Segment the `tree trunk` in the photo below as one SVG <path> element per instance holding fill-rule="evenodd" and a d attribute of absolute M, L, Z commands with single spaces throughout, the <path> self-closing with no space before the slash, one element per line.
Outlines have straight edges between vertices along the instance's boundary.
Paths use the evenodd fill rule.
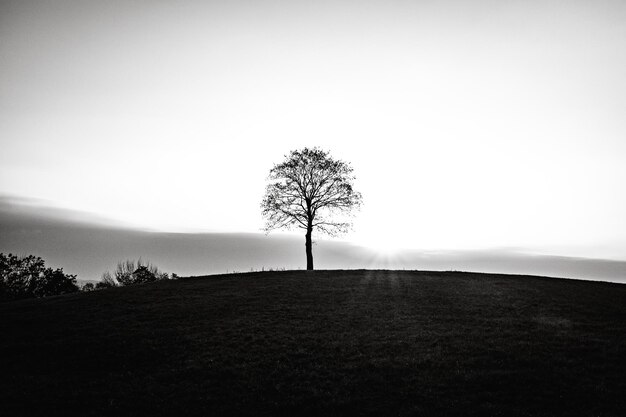
<path fill-rule="evenodd" d="M 313 264 L 312 245 L 312 241 L 311 237 L 312 233 L 312 228 L 308 228 L 305 237 L 305 243 L 307 262 L 307 270 L 312 270 L 314 269 Z"/>

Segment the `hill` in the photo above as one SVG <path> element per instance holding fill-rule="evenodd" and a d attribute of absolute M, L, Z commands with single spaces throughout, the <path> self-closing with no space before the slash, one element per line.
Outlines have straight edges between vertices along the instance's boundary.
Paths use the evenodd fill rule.
<path fill-rule="evenodd" d="M 138 286 L 0 304 L 0 402 L 3 416 L 28 415 L 392 415 L 618 416 L 626 414 L 626 285 L 535 277 L 442 272 L 353 270 L 265 272 L 190 278 Z"/>

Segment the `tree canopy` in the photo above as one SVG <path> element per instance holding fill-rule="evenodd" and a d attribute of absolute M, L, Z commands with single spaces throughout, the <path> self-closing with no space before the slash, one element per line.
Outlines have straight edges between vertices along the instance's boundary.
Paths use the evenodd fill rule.
<path fill-rule="evenodd" d="M 31 255 L 21 257 L 13 254 L 8 254 L 0 253 L 0 299 L 14 299 L 42 297 L 74 292 L 80 290 L 76 284 L 76 275 L 65 274 L 62 268 L 53 269 L 45 266 L 45 262 L 42 258 Z"/>

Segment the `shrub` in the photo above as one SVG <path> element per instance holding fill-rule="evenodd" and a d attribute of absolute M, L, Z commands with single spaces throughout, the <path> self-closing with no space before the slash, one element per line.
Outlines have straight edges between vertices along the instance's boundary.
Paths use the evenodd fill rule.
<path fill-rule="evenodd" d="M 168 274 L 162 272 L 155 266 L 148 262 L 144 262 L 141 258 L 136 261 L 132 260 L 120 261 L 117 265 L 113 275 L 108 271 L 103 273 L 101 281 L 95 285 L 97 289 L 114 287 L 115 286 L 124 286 L 152 282 L 169 278 Z"/>
<path fill-rule="evenodd" d="M 115 280 L 111 275 L 110 272 L 107 271 L 102 274 L 101 281 L 97 283 L 96 284 L 95 288 L 97 289 L 101 289 L 115 287 L 117 286 L 117 282 Z"/>
<path fill-rule="evenodd" d="M 149 270 L 147 266 L 141 265 L 130 275 L 131 279 L 131 283 L 140 283 L 153 282 L 157 280 L 157 275 L 153 271 Z"/>

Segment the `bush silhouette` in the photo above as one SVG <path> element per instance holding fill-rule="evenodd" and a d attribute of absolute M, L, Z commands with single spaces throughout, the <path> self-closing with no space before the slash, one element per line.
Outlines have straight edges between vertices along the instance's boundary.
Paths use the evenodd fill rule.
<path fill-rule="evenodd" d="M 144 262 L 141 258 L 136 261 L 133 260 L 119 261 L 113 274 L 107 271 L 102 276 L 101 281 L 96 284 L 95 288 L 100 289 L 118 286 L 125 286 L 138 284 L 152 282 L 169 278 L 168 274 L 162 272 L 155 266 L 148 262 Z"/>

